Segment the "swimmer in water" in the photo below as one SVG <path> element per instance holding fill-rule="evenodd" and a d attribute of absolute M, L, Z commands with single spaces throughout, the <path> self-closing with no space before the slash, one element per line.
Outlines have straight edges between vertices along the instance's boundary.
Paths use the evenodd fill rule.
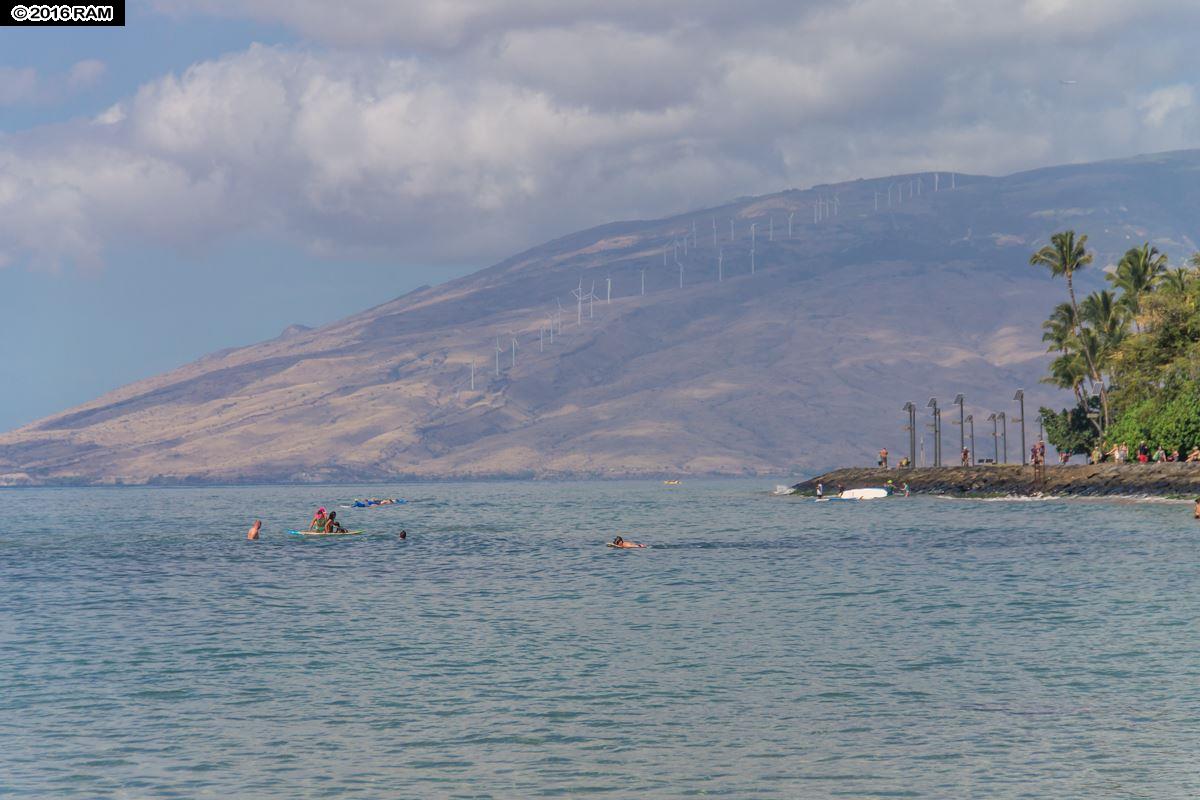
<path fill-rule="evenodd" d="M 260 537 L 260 533 L 262 525 L 262 521 L 257 519 L 248 531 L 246 539 L 251 540 L 258 540 Z"/>
<path fill-rule="evenodd" d="M 405 539 L 407 538 L 407 534 L 406 530 L 401 530 L 398 535 L 399 540 L 400 539 Z"/>
<path fill-rule="evenodd" d="M 1200 519 L 1200 497 L 1197 497 L 1195 501 L 1194 508 L 1194 519 Z"/>
<path fill-rule="evenodd" d="M 616 536 L 611 544 L 613 547 L 630 549 L 633 548 L 645 548 L 647 545 L 632 542 L 624 540 L 621 536 Z"/>

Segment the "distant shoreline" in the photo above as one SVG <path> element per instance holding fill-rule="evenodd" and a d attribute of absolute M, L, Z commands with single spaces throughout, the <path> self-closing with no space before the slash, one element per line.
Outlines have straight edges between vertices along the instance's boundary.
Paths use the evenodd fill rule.
<path fill-rule="evenodd" d="M 1193 498 L 1200 495 L 1200 463 L 1106 464 L 1095 465 L 1047 465 L 1044 471 L 1044 481 L 1037 483 L 1033 467 L 1007 464 L 960 467 L 874 468 L 844 468 L 832 471 L 794 485 L 797 494 L 814 494 L 818 483 L 823 484 L 826 494 L 836 494 L 839 483 L 847 489 L 884 486 L 890 478 L 898 488 L 907 483 L 911 493 L 975 498 L 1052 496 L 1061 497 L 1155 497 L 1171 499 Z"/>

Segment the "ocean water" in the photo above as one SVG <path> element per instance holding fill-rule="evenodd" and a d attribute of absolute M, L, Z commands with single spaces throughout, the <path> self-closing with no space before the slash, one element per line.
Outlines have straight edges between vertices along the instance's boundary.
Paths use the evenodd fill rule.
<path fill-rule="evenodd" d="M 188 489 L 15 490 L 0 492 L 0 796 L 62 798 L 429 798 L 638 797 L 1192 798 L 1200 795 L 1200 529 L 1186 505 L 1071 502 L 1007 503 L 914 498 L 837 505 L 769 496 L 770 482 L 688 482 L 674 488 L 651 482 Z M 306 523 L 313 509 L 367 493 L 407 496 L 407 506 L 339 512 L 369 536 L 333 541 L 297 541 L 281 531 Z M 617 552 L 602 544 L 618 532 L 653 547 Z M 243 539 L 253 517 L 265 519 L 262 541 Z"/>

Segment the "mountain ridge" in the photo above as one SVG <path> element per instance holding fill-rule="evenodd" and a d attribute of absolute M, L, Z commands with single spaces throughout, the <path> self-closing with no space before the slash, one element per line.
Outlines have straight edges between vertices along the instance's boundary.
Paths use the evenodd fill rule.
<path fill-rule="evenodd" d="M 1001 409 L 1018 385 L 1035 401 L 1053 402 L 1060 395 L 1037 383 L 1045 366 L 1039 324 L 1063 289 L 1026 264 L 1029 253 L 1055 230 L 1072 226 L 1091 235 L 1099 266 L 1146 238 L 1178 258 L 1197 248 L 1200 150 L 1036 169 L 997 178 L 956 173 L 952 192 L 943 185 L 950 173 L 917 173 L 777 192 L 654 220 L 622 220 L 570 233 L 438 286 L 423 287 L 315 330 L 292 325 L 275 339 L 222 351 L 0 435 L 0 483 L 97 483 L 258 482 L 430 478 L 795 474 L 868 458 L 881 444 L 900 452 L 901 402 L 966 391 L 970 410 Z M 600 302 L 580 303 L 568 293 L 594 284 Z M 562 303 L 562 310 L 552 346 L 546 329 Z M 1098 268 L 1080 278 L 1084 287 L 1100 284 Z"/>

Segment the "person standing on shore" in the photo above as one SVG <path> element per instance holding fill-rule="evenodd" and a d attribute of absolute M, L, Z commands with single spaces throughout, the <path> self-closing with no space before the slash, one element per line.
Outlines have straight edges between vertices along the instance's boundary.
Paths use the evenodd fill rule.
<path fill-rule="evenodd" d="M 884 469 L 888 469 L 888 452 L 886 448 L 882 448 L 879 452 L 879 458 L 878 465 Z"/>
<path fill-rule="evenodd" d="M 969 448 L 964 447 L 961 452 L 961 466 L 966 467 L 970 465 L 970 453 Z"/>

